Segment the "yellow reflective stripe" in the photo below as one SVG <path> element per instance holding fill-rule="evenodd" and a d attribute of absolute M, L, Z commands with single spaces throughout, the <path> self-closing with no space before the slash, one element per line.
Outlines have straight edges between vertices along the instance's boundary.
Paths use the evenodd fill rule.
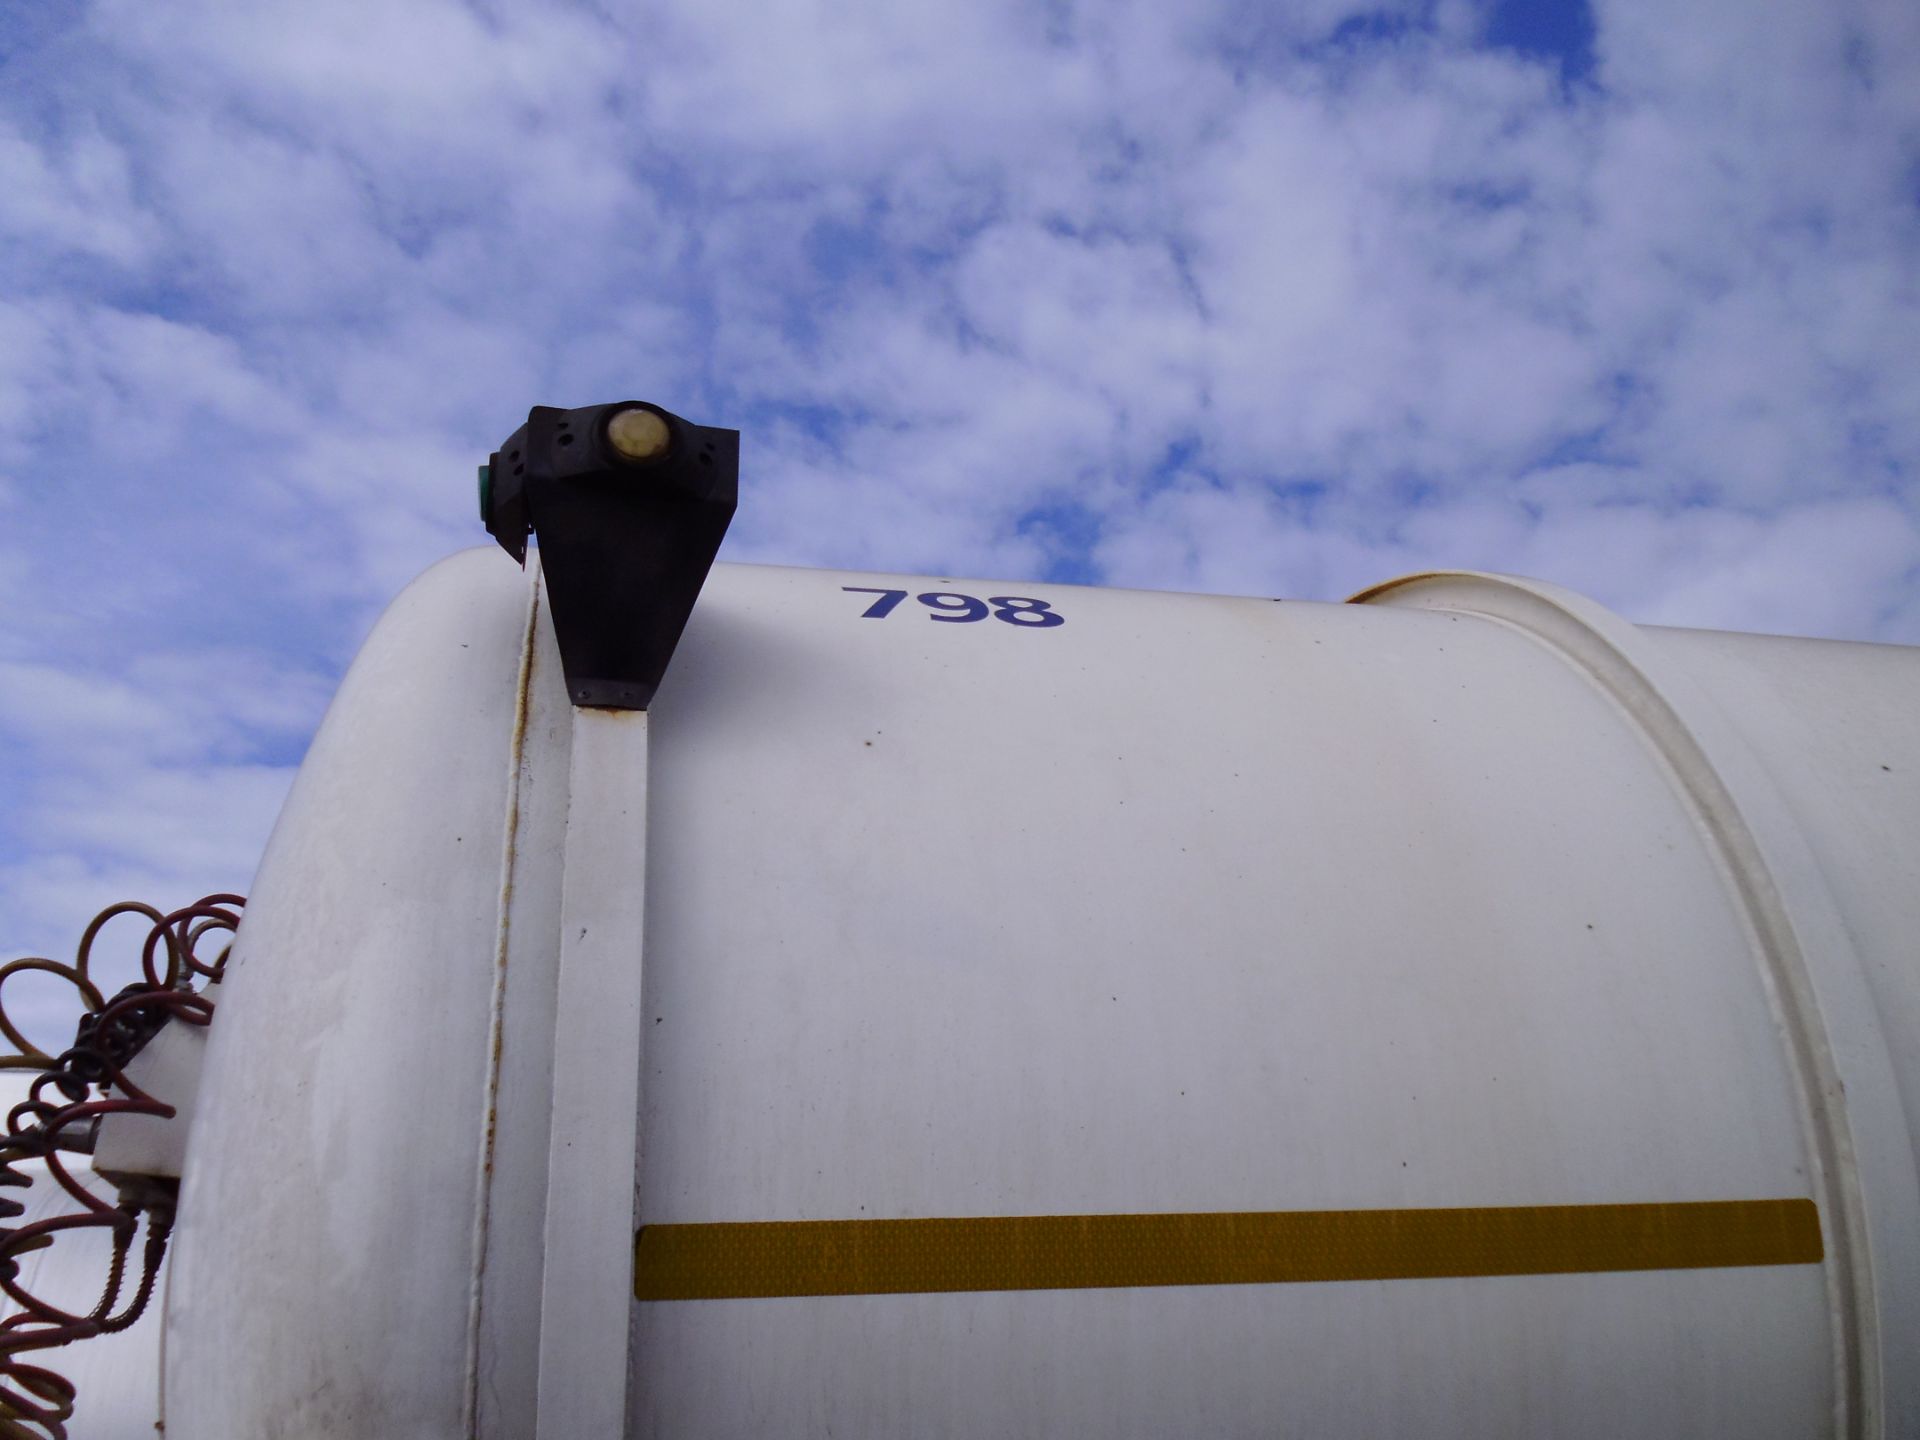
<path fill-rule="evenodd" d="M 1824 1253 L 1815 1203 L 1801 1198 L 1710 1202 L 1425 1209 L 797 1221 L 646 1225 L 635 1239 L 635 1293 L 642 1301 L 971 1291 L 1310 1282 L 1780 1265 L 1820 1262 Z"/>

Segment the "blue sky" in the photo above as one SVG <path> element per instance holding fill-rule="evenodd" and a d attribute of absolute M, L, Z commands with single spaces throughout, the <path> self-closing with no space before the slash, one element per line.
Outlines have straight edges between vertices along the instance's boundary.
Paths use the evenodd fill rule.
<path fill-rule="evenodd" d="M 1906 0 L 1673 0 L 1669 3 L 1018 3 L 650 4 L 69 0 L 7 9 L 0 23 L 0 953 L 62 948 L 100 904 L 244 886 L 286 785 L 337 678 L 387 597 L 437 556 L 482 539 L 471 513 L 474 463 L 535 404 L 641 396 L 746 433 L 733 559 L 1329 598 L 1429 565 L 1521 571 L 1576 587 L 1636 620 L 1920 644 L 1920 9 Z"/>

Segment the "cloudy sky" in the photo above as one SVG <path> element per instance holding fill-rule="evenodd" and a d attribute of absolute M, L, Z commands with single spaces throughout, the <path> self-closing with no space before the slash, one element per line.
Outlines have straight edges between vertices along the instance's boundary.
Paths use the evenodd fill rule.
<path fill-rule="evenodd" d="M 0 14 L 0 955 L 64 950 L 92 911 L 127 894 L 174 904 L 247 878 L 323 704 L 386 598 L 440 554 L 484 540 L 473 514 L 474 465 L 536 404 L 643 397 L 746 434 L 732 559 L 1337 599 L 1370 582 L 1431 565 L 1516 570 L 1579 588 L 1636 620 L 1920 643 L 1920 5 L 1893 0 L 1388 0 L 653 4 L 432 0 L 41 0 Z"/>

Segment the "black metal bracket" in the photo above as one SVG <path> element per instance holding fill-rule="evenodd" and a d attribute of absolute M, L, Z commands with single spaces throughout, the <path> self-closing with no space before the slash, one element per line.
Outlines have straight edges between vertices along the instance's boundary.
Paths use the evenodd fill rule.
<path fill-rule="evenodd" d="M 644 710 L 652 700 L 737 505 L 739 434 L 733 430 L 694 425 L 652 404 L 632 401 L 573 409 L 537 406 L 480 471 L 481 511 L 488 530 L 515 560 L 525 564 L 528 534 L 536 535 L 569 694 L 575 705 Z"/>

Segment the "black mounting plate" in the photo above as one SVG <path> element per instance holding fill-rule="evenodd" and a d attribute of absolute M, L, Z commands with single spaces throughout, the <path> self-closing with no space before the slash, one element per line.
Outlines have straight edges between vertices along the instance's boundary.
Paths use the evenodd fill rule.
<path fill-rule="evenodd" d="M 695 425 L 649 403 L 629 401 L 573 409 L 535 406 L 525 423 L 492 454 L 482 476 L 482 505 L 488 529 L 507 552 L 524 565 L 529 532 L 536 536 L 569 695 L 575 705 L 644 711 L 651 702 L 737 506 L 739 432 Z M 657 453 L 635 460 L 616 446 L 607 428 L 616 416 L 638 409 L 664 421 L 666 440 Z"/>

